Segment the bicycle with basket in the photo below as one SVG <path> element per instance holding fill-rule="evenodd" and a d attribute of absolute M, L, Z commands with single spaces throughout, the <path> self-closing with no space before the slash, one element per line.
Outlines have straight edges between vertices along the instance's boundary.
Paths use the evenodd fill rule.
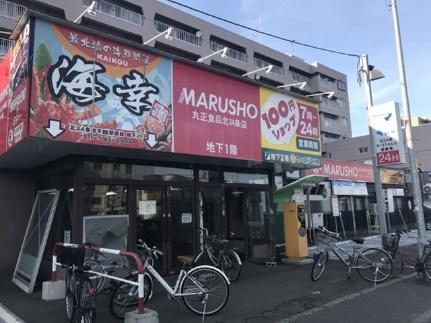
<path fill-rule="evenodd" d="M 423 277 L 431 281 L 431 240 L 428 240 L 428 244 L 424 245 L 422 252 L 422 256 L 414 258 L 408 255 L 406 251 L 401 248 L 400 245 L 401 235 L 406 234 L 410 231 L 406 230 L 398 230 L 394 233 L 386 234 L 382 236 L 382 245 L 385 250 L 391 255 L 393 261 L 394 267 L 393 276 L 397 276 L 401 274 L 405 267 L 411 268 L 415 270 L 418 274 L 423 274 Z"/>
<path fill-rule="evenodd" d="M 392 258 L 390 254 L 381 248 L 362 246 L 364 239 L 358 238 L 351 240 L 357 244 L 353 248 L 353 252 L 347 251 L 336 243 L 342 239 L 338 233 L 332 232 L 323 227 L 319 227 L 316 239 L 316 244 L 319 251 L 314 257 L 311 273 L 311 278 L 314 282 L 321 278 L 327 267 L 330 252 L 332 252 L 343 264 L 348 273 L 349 279 L 351 272 L 354 268 L 362 278 L 375 284 L 383 281 L 390 277 L 392 272 Z M 361 245 L 358 249 L 357 245 Z"/>
<path fill-rule="evenodd" d="M 63 267 L 67 268 L 65 290 L 65 294 L 66 312 L 67 318 L 70 323 L 96 323 L 96 290 L 92 285 L 87 272 L 91 268 L 84 265 L 85 249 L 83 246 L 74 247 L 70 246 L 61 246 L 57 258 Z"/>

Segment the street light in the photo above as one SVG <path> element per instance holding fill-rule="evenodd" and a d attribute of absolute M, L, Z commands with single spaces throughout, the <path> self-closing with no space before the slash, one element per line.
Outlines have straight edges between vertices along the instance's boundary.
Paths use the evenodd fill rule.
<path fill-rule="evenodd" d="M 174 28 L 170 27 L 169 28 L 148 40 L 143 43 L 145 45 L 146 45 L 155 40 L 163 36 L 165 36 L 166 39 L 171 40 L 172 38 L 171 34 L 173 29 Z"/>
<path fill-rule="evenodd" d="M 95 7 L 97 3 L 96 1 L 92 1 L 92 2 L 76 19 L 72 22 L 76 23 L 87 13 L 92 16 L 96 15 Z"/>
<path fill-rule="evenodd" d="M 330 99 L 334 96 L 335 92 L 333 91 L 329 91 L 327 92 L 323 92 L 315 93 L 307 95 L 306 96 L 306 97 L 323 96 L 327 96 L 328 99 Z"/>
<path fill-rule="evenodd" d="M 297 86 L 299 85 L 298 89 L 302 90 L 309 84 L 306 82 L 298 82 L 296 83 L 286 84 L 278 86 L 276 87 L 279 88 L 284 88 L 293 86 Z"/>
<path fill-rule="evenodd" d="M 224 47 L 224 48 L 215 52 L 204 57 L 199 58 L 197 61 L 198 62 L 202 62 L 207 59 L 216 55 L 220 54 L 221 58 L 225 58 L 227 53 L 228 47 Z"/>
<path fill-rule="evenodd" d="M 380 229 L 380 233 L 384 234 L 388 233 L 385 215 L 385 208 L 383 192 L 380 174 L 380 171 L 377 165 L 377 159 L 375 145 L 374 132 L 370 124 L 368 124 L 370 139 L 370 144 L 372 159 L 373 171 L 375 183 L 376 196 L 377 204 L 377 213 Z M 373 106 L 372 94 L 371 89 L 371 81 L 383 78 L 385 76 L 380 71 L 374 68 L 374 66 L 368 64 L 368 55 L 364 54 L 360 56 L 360 61 L 358 73 L 359 73 L 364 84 L 364 88 L 366 97 L 367 110 Z"/>
<path fill-rule="evenodd" d="M 422 200 L 420 183 L 417 168 L 416 155 L 414 147 L 411 122 L 411 118 L 405 71 L 402 46 L 399 24 L 397 6 L 396 0 L 390 0 L 390 6 L 392 10 L 395 35 L 400 82 L 402 95 L 403 117 L 405 120 L 405 132 L 409 164 L 411 175 L 411 184 L 413 189 L 414 205 L 415 203 L 414 211 L 416 218 L 418 233 L 418 246 L 419 256 L 422 256 L 422 245 L 426 244 L 425 235 L 425 225 Z"/>
<path fill-rule="evenodd" d="M 273 65 L 270 65 L 263 67 L 246 73 L 241 76 L 244 77 L 254 74 L 256 74 L 257 72 L 264 71 L 265 71 L 266 74 L 268 74 L 272 71 Z"/>

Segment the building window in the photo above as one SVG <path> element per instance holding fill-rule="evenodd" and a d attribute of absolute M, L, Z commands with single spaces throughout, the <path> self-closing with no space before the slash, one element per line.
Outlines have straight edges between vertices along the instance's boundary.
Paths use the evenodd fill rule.
<path fill-rule="evenodd" d="M 359 150 L 360 153 L 367 153 L 368 151 L 368 147 L 360 147 Z"/>
<path fill-rule="evenodd" d="M 346 92 L 347 90 L 347 85 L 345 81 L 343 80 L 337 80 L 337 88 L 342 91 Z"/>
<path fill-rule="evenodd" d="M 268 184 L 269 180 L 268 179 L 268 175 L 266 174 L 256 174 L 244 173 L 228 172 L 224 172 L 224 179 L 225 183 L 235 183 L 256 184 Z"/>

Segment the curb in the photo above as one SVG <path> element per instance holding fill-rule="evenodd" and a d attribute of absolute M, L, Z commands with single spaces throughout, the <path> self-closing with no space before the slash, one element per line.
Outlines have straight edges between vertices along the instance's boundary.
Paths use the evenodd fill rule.
<path fill-rule="evenodd" d="M 24 321 L 19 318 L 9 310 L 1 303 L 0 304 L 0 323 L 2 319 L 3 320 L 7 323 L 25 323 Z"/>

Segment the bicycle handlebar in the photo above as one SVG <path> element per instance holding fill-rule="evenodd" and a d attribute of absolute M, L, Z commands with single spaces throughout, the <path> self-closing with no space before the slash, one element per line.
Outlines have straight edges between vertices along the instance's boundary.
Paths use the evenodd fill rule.
<path fill-rule="evenodd" d="M 159 255 L 162 256 L 163 254 L 163 252 L 159 250 L 154 246 L 155 247 L 151 248 L 141 239 L 139 239 L 138 242 L 139 242 L 136 246 L 137 248 L 144 249 L 144 250 L 149 252 L 153 256 L 154 256 L 157 260 Z"/>
<path fill-rule="evenodd" d="M 337 238 L 340 238 L 341 237 L 339 233 L 333 232 L 325 228 L 326 227 L 319 226 L 318 229 L 323 232 L 333 236 Z"/>
<path fill-rule="evenodd" d="M 209 234 L 208 229 L 204 228 L 198 228 L 197 231 L 199 232 L 203 232 L 207 237 Z"/>

